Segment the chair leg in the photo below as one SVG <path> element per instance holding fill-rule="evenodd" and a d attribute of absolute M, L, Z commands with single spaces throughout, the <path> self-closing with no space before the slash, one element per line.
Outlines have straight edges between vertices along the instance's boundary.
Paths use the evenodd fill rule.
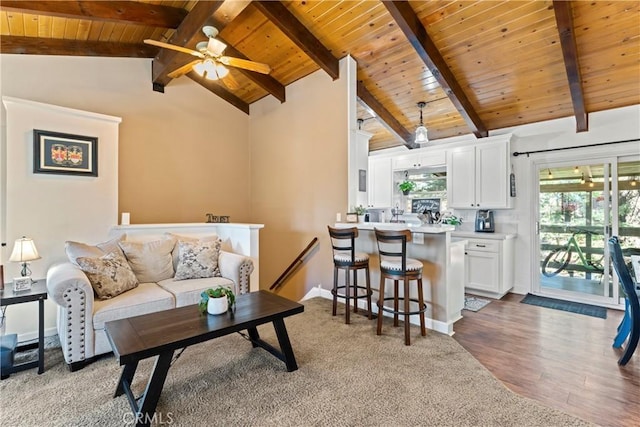
<path fill-rule="evenodd" d="M 404 287 L 404 293 L 403 297 L 404 305 L 404 323 L 405 341 L 405 345 L 410 345 L 410 302 L 409 283 L 409 279 L 405 276 L 403 281 Z"/>
<path fill-rule="evenodd" d="M 613 347 L 616 348 L 620 348 L 629 335 L 631 328 L 631 318 L 629 300 L 625 298 L 625 313 L 622 320 L 617 329 L 618 332 L 614 338 Z"/>
<path fill-rule="evenodd" d="M 372 321 L 372 292 L 370 284 L 370 273 L 368 263 L 366 267 L 365 266 L 365 270 L 366 278 L 365 276 L 366 284 L 367 299 L 368 319 Z"/>
<path fill-rule="evenodd" d="M 334 266 L 334 275 L 333 294 L 333 298 L 332 315 L 336 317 L 337 309 L 337 303 L 338 283 L 338 268 Z"/>
<path fill-rule="evenodd" d="M 345 322 L 346 324 L 350 324 L 350 272 L 351 270 L 347 268 L 345 271 Z"/>
<path fill-rule="evenodd" d="M 353 312 L 357 314 L 358 308 L 358 269 L 353 269 L 353 287 L 354 303 L 354 307 Z"/>
<path fill-rule="evenodd" d="M 418 287 L 418 293 L 419 309 L 420 311 L 419 316 L 421 331 L 421 336 L 426 336 L 425 313 L 426 307 L 424 302 L 424 298 L 422 278 L 421 277 L 417 279 Z"/>
<path fill-rule="evenodd" d="M 385 278 L 381 273 L 380 279 L 379 294 L 379 298 L 377 302 L 378 309 L 377 328 L 377 335 L 381 335 L 382 327 L 383 314 L 383 310 L 385 290 L 384 291 L 385 283 Z"/>
<path fill-rule="evenodd" d="M 399 307 L 399 301 L 398 297 L 399 289 L 399 282 L 398 280 L 394 280 L 394 312 L 395 310 L 394 317 L 394 327 L 400 326 L 399 325 L 398 315 Z"/>
<path fill-rule="evenodd" d="M 619 359 L 618 364 L 622 366 L 626 365 L 630 359 L 634 352 L 638 344 L 640 337 L 640 322 L 635 322 L 631 329 L 630 337 L 624 352 L 621 358 Z"/>

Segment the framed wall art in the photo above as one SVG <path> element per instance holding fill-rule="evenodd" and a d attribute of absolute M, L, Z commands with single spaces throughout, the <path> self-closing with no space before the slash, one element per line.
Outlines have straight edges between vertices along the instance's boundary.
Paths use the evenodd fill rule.
<path fill-rule="evenodd" d="M 34 173 L 68 174 L 98 177 L 98 168 L 97 137 L 93 137 L 46 131 L 34 129 Z"/>

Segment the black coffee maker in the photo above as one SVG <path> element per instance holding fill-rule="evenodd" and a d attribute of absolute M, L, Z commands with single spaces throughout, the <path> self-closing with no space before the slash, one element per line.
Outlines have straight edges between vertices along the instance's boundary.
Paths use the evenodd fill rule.
<path fill-rule="evenodd" d="M 495 225 L 493 213 L 491 210 L 478 210 L 476 214 L 475 227 L 475 232 L 495 232 Z"/>

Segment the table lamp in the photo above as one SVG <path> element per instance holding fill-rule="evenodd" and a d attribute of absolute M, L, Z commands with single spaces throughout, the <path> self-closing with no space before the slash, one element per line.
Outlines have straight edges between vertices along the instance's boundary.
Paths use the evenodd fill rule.
<path fill-rule="evenodd" d="M 24 237 L 16 240 L 14 246 L 12 253 L 9 260 L 13 262 L 20 262 L 22 266 L 21 273 L 21 277 L 14 279 L 14 289 L 15 291 L 30 289 L 32 281 L 30 275 L 31 275 L 31 271 L 28 266 L 28 262 L 39 259 L 41 258 L 32 239 Z"/>

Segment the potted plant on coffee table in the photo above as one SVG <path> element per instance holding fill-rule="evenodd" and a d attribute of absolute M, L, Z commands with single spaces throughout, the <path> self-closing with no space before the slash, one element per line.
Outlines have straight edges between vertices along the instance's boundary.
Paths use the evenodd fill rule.
<path fill-rule="evenodd" d="M 235 302 L 235 296 L 233 292 L 230 288 L 223 286 L 217 286 L 219 287 L 207 289 L 201 293 L 201 300 L 199 303 L 199 309 L 202 313 L 217 314 L 221 314 L 232 308 Z"/>

